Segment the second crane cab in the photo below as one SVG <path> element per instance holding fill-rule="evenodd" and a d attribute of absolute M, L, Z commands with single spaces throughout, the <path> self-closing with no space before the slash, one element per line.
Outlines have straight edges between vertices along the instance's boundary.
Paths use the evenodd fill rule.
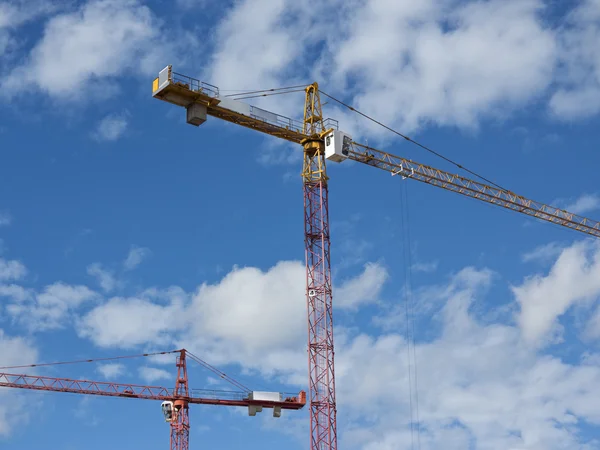
<path fill-rule="evenodd" d="M 175 418 L 175 412 L 174 403 L 171 401 L 164 401 L 161 406 L 164 417 L 166 422 L 173 422 Z"/>

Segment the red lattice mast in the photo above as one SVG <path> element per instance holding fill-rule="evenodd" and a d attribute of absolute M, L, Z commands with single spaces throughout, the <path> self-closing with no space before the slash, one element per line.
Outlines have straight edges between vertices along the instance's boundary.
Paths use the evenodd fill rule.
<path fill-rule="evenodd" d="M 189 431 L 190 427 L 189 420 L 189 403 L 187 400 L 189 397 L 189 392 L 186 359 L 186 351 L 182 350 L 176 361 L 177 371 L 177 376 L 174 394 L 174 403 L 175 415 L 174 419 L 171 423 L 171 427 L 170 446 L 171 450 L 189 450 Z"/>
<path fill-rule="evenodd" d="M 306 88 L 306 95 L 304 119 L 304 134 L 310 136 L 302 141 L 304 148 L 303 180 L 304 192 L 305 219 L 306 291 L 308 317 L 309 391 L 310 402 L 311 450 L 337 450 L 335 385 L 334 374 L 334 355 L 331 272 L 330 267 L 330 235 L 328 209 L 328 190 L 323 138 L 320 134 L 324 132 L 322 112 L 317 82 Z"/>

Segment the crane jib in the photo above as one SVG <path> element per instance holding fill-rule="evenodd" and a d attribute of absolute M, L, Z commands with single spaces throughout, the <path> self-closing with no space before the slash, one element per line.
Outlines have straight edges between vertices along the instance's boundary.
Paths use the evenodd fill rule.
<path fill-rule="evenodd" d="M 534 201 L 508 191 L 489 186 L 461 176 L 447 172 L 365 146 L 353 142 L 354 147 L 365 149 L 365 151 L 350 151 L 348 158 L 355 161 L 382 169 L 392 173 L 392 175 L 400 175 L 404 178 L 410 178 L 473 198 L 493 204 L 549 222 L 556 224 L 600 238 L 600 222 L 595 221 L 558 208 Z"/>

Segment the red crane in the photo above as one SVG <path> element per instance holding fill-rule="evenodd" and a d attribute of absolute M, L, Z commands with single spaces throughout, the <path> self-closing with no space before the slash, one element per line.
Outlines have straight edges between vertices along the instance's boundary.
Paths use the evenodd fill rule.
<path fill-rule="evenodd" d="M 159 354 L 178 353 L 176 360 L 177 375 L 174 389 L 164 387 L 60 378 L 22 374 L 0 373 L 0 387 L 16 388 L 126 398 L 132 398 L 162 401 L 161 407 L 166 421 L 170 423 L 170 450 L 189 450 L 189 404 L 196 404 L 248 407 L 249 416 L 254 416 L 264 408 L 273 408 L 273 417 L 280 417 L 282 409 L 298 410 L 303 408 L 306 403 L 306 393 L 302 390 L 297 396 L 285 397 L 280 393 L 270 392 L 252 391 L 186 350 L 182 349 L 177 351 L 146 354 L 136 356 L 149 356 Z M 186 356 L 216 373 L 222 378 L 243 390 L 241 391 L 190 390 L 188 384 Z M 11 368 L 61 364 L 67 363 L 52 363 L 24 366 L 12 366 Z M 100 360 L 83 360 L 73 362 L 91 362 Z M 132 358 L 128 357 L 106 358 L 107 359 Z"/>

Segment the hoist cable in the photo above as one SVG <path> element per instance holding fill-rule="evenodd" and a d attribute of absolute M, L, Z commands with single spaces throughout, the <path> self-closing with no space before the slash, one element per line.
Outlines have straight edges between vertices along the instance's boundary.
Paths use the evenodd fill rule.
<path fill-rule="evenodd" d="M 283 92 L 266 93 L 262 94 L 252 95 L 236 98 L 233 100 L 240 100 L 253 98 L 270 96 L 274 95 L 278 95 L 291 93 L 305 91 L 302 89 L 294 89 L 296 90 L 291 90 Z"/>
<path fill-rule="evenodd" d="M 268 92 L 273 92 L 277 91 L 294 89 L 303 88 L 300 90 L 304 90 L 305 86 L 303 85 L 298 85 L 294 86 L 291 86 L 287 87 L 277 88 L 258 90 L 242 91 L 235 94 L 230 94 L 223 96 L 226 97 L 232 97 L 240 95 L 247 95 Z M 228 90 L 231 91 L 233 90 Z"/>
<path fill-rule="evenodd" d="M 89 363 L 94 362 L 115 360 L 136 358 L 139 357 L 146 357 L 150 356 L 170 354 L 179 352 L 181 350 L 172 350 L 174 351 L 169 351 L 132 355 L 102 358 L 86 359 L 70 361 L 61 362 L 43 363 L 23 365 L 8 366 L 0 367 L 0 370 L 22 368 L 26 368 L 46 366 L 62 365 L 82 363 Z"/>
<path fill-rule="evenodd" d="M 474 172 L 451 159 L 446 157 L 430 148 L 416 141 L 396 130 L 371 117 L 340 100 L 320 90 L 319 92 L 334 101 L 338 103 L 386 129 L 410 142 L 435 155 L 463 170 L 483 180 L 487 183 L 496 187 L 499 189 L 510 192 L 496 183 Z"/>
<path fill-rule="evenodd" d="M 211 365 L 204 361 L 200 358 L 193 354 L 188 351 L 186 354 L 193 360 L 204 367 L 216 374 L 221 378 L 233 385 L 247 392 L 251 392 L 251 390 L 242 384 L 227 375 L 223 372 Z"/>

